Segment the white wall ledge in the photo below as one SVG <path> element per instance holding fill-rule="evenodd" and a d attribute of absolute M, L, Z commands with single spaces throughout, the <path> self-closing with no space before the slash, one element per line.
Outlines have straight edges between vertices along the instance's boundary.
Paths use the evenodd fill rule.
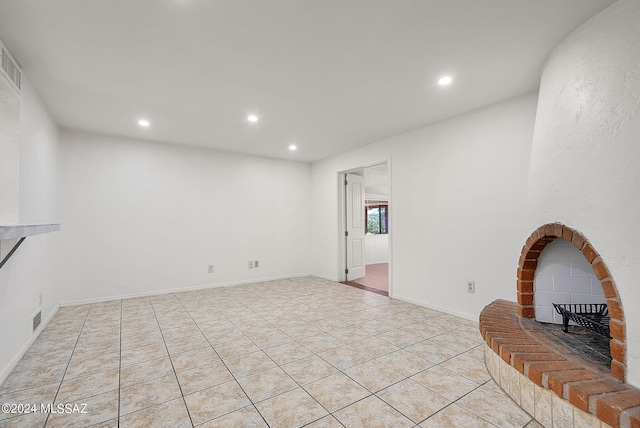
<path fill-rule="evenodd" d="M 0 224 L 0 240 L 5 240 L 25 237 L 52 232 L 59 231 L 62 226 L 58 223 L 54 223 L 52 224 Z"/>

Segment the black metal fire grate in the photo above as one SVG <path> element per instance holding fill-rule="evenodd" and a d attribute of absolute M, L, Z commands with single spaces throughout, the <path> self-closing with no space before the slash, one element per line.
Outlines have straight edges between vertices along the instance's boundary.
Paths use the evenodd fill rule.
<path fill-rule="evenodd" d="M 570 320 L 581 326 L 589 329 L 597 333 L 610 338 L 610 332 L 608 312 L 608 308 L 606 304 L 560 304 L 552 303 L 558 314 L 562 315 L 563 319 L 563 331 L 568 332 L 568 324 Z"/>

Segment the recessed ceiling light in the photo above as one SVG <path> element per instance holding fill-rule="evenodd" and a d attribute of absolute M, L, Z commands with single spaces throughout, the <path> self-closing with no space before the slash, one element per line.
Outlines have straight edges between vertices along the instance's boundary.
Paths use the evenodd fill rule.
<path fill-rule="evenodd" d="M 289 150 L 291 151 L 295 151 L 297 148 L 298 147 L 294 144 L 290 144 L 292 145 L 289 145 Z"/>
<path fill-rule="evenodd" d="M 254 123 L 258 121 L 258 117 L 255 115 L 249 115 L 247 118 L 248 121 Z"/>
<path fill-rule="evenodd" d="M 138 122 L 139 126 L 144 127 L 148 127 L 150 126 L 150 122 L 148 120 L 144 119 L 140 119 Z"/>
<path fill-rule="evenodd" d="M 442 76 L 438 81 L 439 84 L 442 85 L 447 85 L 451 83 L 453 79 L 449 76 Z"/>

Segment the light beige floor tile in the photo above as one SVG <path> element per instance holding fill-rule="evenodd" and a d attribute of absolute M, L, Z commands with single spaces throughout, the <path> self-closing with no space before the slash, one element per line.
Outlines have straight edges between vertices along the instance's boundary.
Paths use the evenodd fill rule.
<path fill-rule="evenodd" d="M 313 353 L 303 346 L 296 342 L 292 342 L 266 349 L 264 351 L 277 365 L 282 365 L 311 356 Z"/>
<path fill-rule="evenodd" d="M 377 337 L 393 344 L 401 348 L 409 346 L 423 340 L 422 337 L 412 333 L 403 329 L 396 329 L 385 333 L 379 334 Z"/>
<path fill-rule="evenodd" d="M 120 418 L 120 428 L 133 428 L 142 427 L 165 428 L 187 428 L 192 427 L 191 421 L 184 401 L 182 397 L 154 406 L 146 408 L 137 412 L 131 413 Z"/>
<path fill-rule="evenodd" d="M 81 427 L 86 427 L 103 422 L 112 420 L 118 416 L 118 391 L 114 390 L 109 392 L 84 399 L 79 400 L 79 402 L 71 403 L 64 403 L 56 399 L 56 403 L 71 405 L 72 413 L 52 413 L 49 417 L 46 424 L 47 428 L 55 428 L 60 427 L 64 428 Z M 76 408 L 79 412 L 86 411 L 86 413 L 77 413 Z"/>
<path fill-rule="evenodd" d="M 200 348 L 211 348 L 211 346 L 203 334 L 195 334 L 197 335 L 192 335 L 175 339 L 170 341 L 165 341 L 166 346 L 170 356 L 171 355 L 176 354 Z"/>
<path fill-rule="evenodd" d="M 4 419 L 0 419 L 0 428 L 42 428 L 46 420 L 47 414 L 38 412 L 39 413 L 31 413 L 16 415 L 18 414 L 7 414 L 11 418 Z"/>
<path fill-rule="evenodd" d="M 245 428 L 268 428 L 268 426 L 262 417 L 252 404 L 251 405 L 227 414 L 198 426 L 198 428 L 236 428 L 240 427 Z"/>
<path fill-rule="evenodd" d="M 178 379 L 183 395 L 191 394 L 229 381 L 234 378 L 222 362 L 215 362 L 213 363 L 188 370 L 179 372 L 177 374 Z"/>
<path fill-rule="evenodd" d="M 466 410 L 454 404 L 452 404 L 433 415 L 425 421 L 420 424 L 420 427 L 425 428 L 442 428 L 461 427 L 494 428 L 494 425 Z"/>
<path fill-rule="evenodd" d="M 484 362 L 479 360 L 462 355 L 460 355 L 442 363 L 441 366 L 451 371 L 463 376 L 477 383 L 483 383 L 491 379 L 491 377 L 487 370 Z"/>
<path fill-rule="evenodd" d="M 335 337 L 345 343 L 351 343 L 359 341 L 370 337 L 371 335 L 365 331 L 357 327 L 349 326 L 334 330 L 330 331 L 329 334 Z"/>
<path fill-rule="evenodd" d="M 220 357 L 218 355 L 210 346 L 206 348 L 199 348 L 194 350 L 172 355 L 171 356 L 171 361 L 176 372 L 188 370 L 220 361 Z"/>
<path fill-rule="evenodd" d="M 532 418 L 518 406 L 505 394 L 487 386 L 483 386 L 458 400 L 456 404 L 471 412 L 496 425 L 505 428 L 514 427 L 524 427 Z"/>
<path fill-rule="evenodd" d="M 318 354 L 317 355 L 340 370 L 344 370 L 367 361 L 371 359 L 371 357 L 348 345 L 344 345 Z"/>
<path fill-rule="evenodd" d="M 38 405 L 38 409 L 40 403 L 53 403 L 55 397 L 59 386 L 58 382 L 53 384 L 40 386 L 24 390 L 11 393 L 4 393 L 0 394 L 0 403 L 17 404 L 33 403 Z M 1 411 L 0 414 L 0 421 L 11 418 L 15 418 L 19 414 Z"/>
<path fill-rule="evenodd" d="M 372 392 L 376 392 L 402 380 L 406 378 L 404 375 L 375 360 L 370 360 L 360 365 L 347 369 L 344 373 L 359 383 Z"/>
<path fill-rule="evenodd" d="M 110 391 L 119 389 L 119 370 L 116 368 L 108 371 L 96 373 L 86 376 L 77 377 L 69 379 L 65 378 L 61 384 L 57 396 L 57 401 L 67 403 L 75 402 L 81 399 L 104 393 Z"/>
<path fill-rule="evenodd" d="M 305 426 L 305 428 L 345 428 L 334 416 L 329 415 L 310 424 Z"/>
<path fill-rule="evenodd" d="M 40 372 L 36 376 L 31 372 L 12 372 L 0 387 L 0 392 L 3 394 L 8 392 L 12 392 L 60 382 L 61 381 L 67 367 L 67 364 L 60 364 L 58 365 L 51 366 Z"/>
<path fill-rule="evenodd" d="M 255 374 L 238 379 L 239 383 L 252 402 L 256 403 L 299 387 L 297 383 L 279 367 L 275 367 Z"/>
<path fill-rule="evenodd" d="M 203 328 L 203 332 L 208 340 L 214 347 L 219 344 L 231 341 L 235 341 L 240 339 L 246 337 L 241 330 L 235 327 L 228 328 L 204 329 Z"/>
<path fill-rule="evenodd" d="M 415 423 L 419 423 L 441 409 L 448 405 L 450 401 L 410 379 L 406 379 L 389 387 L 377 393 L 377 396 L 409 418 Z"/>
<path fill-rule="evenodd" d="M 211 420 L 243 408 L 251 404 L 249 400 L 242 390 L 235 381 L 230 381 L 220 385 L 185 396 L 185 399 L 193 424 L 198 425 Z"/>
<path fill-rule="evenodd" d="M 246 376 L 268 369 L 275 367 L 277 366 L 263 351 L 258 351 L 252 353 L 229 359 L 224 361 L 228 368 L 236 378 L 240 378 Z"/>
<path fill-rule="evenodd" d="M 305 384 L 304 389 L 327 410 L 332 413 L 365 397 L 371 394 L 369 391 L 344 374 L 342 373 L 337 373 L 306 385 Z"/>
<path fill-rule="evenodd" d="M 430 368 L 411 377 L 411 379 L 415 381 L 434 392 L 450 400 L 456 400 L 481 385 L 450 371 L 441 366 L 436 366 Z"/>
<path fill-rule="evenodd" d="M 120 339 L 110 339 L 104 341 L 85 344 L 79 344 L 75 348 L 72 357 L 77 360 L 82 359 L 93 359 L 98 358 L 102 355 L 112 353 L 119 353 L 121 349 L 120 344 Z"/>
<path fill-rule="evenodd" d="M 173 374 L 174 371 L 169 357 L 163 357 L 155 360 L 145 361 L 140 363 L 122 367 L 120 377 L 120 387 L 122 388 L 154 379 Z"/>
<path fill-rule="evenodd" d="M 321 330 L 325 332 L 330 332 L 330 331 L 339 329 L 347 326 L 347 324 L 341 321 L 334 318 L 329 317 L 327 318 L 323 318 L 308 322 Z"/>
<path fill-rule="evenodd" d="M 180 397 L 181 393 L 175 375 L 171 375 L 127 387 L 120 390 L 120 416 L 124 415 L 174 399 Z"/>
<path fill-rule="evenodd" d="M 433 343 L 439 346 L 456 351 L 456 352 L 461 353 L 465 352 L 479 345 L 481 343 L 477 340 L 472 340 L 457 334 L 456 331 L 452 331 L 428 339 Z"/>
<path fill-rule="evenodd" d="M 302 359 L 282 366 L 282 369 L 290 375 L 295 381 L 301 385 L 305 385 L 309 383 L 336 373 L 338 370 L 333 366 L 314 354 L 313 356 Z"/>
<path fill-rule="evenodd" d="M 197 326 L 191 325 L 183 326 L 168 329 L 162 329 L 162 335 L 165 341 L 168 341 L 187 336 L 201 334 L 200 330 Z"/>
<path fill-rule="evenodd" d="M 40 371 L 48 366 L 64 364 L 69 364 L 73 350 L 71 347 L 54 348 L 49 351 L 41 353 L 34 353 L 26 352 L 14 369 L 13 372 L 28 371 Z"/>
<path fill-rule="evenodd" d="M 332 349 L 344 345 L 344 343 L 338 339 L 326 333 L 323 333 L 318 335 L 310 337 L 303 338 L 296 341 L 299 343 L 311 351 L 311 352 L 318 353 Z"/>
<path fill-rule="evenodd" d="M 388 342 L 377 337 L 371 337 L 351 344 L 351 346 L 368 355 L 373 358 L 374 358 L 399 350 L 400 348 Z"/>
<path fill-rule="evenodd" d="M 164 343 L 160 343 L 121 351 L 121 366 L 124 367 L 142 362 L 149 361 L 168 356 L 167 350 Z"/>
<path fill-rule="evenodd" d="M 390 325 L 376 319 L 358 325 L 358 329 L 359 328 L 368 333 L 374 335 L 381 334 L 390 331 L 394 329 L 394 327 Z"/>
<path fill-rule="evenodd" d="M 256 345 L 262 349 L 269 348 L 280 345 L 293 342 L 295 340 L 282 332 L 277 330 L 265 334 L 253 337 L 252 340 Z"/>
<path fill-rule="evenodd" d="M 261 350 L 248 337 L 244 337 L 238 340 L 235 340 L 220 344 L 216 344 L 214 347 L 215 350 L 222 359 L 229 359 L 254 352 Z"/>
<path fill-rule="evenodd" d="M 142 333 L 144 334 L 139 334 L 127 336 L 123 336 L 121 342 L 121 348 L 124 350 L 140 347 L 146 346 L 163 342 L 163 337 L 159 330 L 155 330 L 151 331 Z"/>
<path fill-rule="evenodd" d="M 441 347 L 428 340 L 426 340 L 414 344 L 404 349 L 428 361 L 438 364 L 456 356 L 459 353 L 450 349 Z"/>
<path fill-rule="evenodd" d="M 296 389 L 256 404 L 256 408 L 271 427 L 288 428 L 300 427 L 317 420 L 327 415 L 327 411 L 319 404 L 305 391 L 301 388 Z"/>
<path fill-rule="evenodd" d="M 404 350 L 400 350 L 395 352 L 378 357 L 377 360 L 382 363 L 401 373 L 406 376 L 411 376 L 420 372 L 434 365 L 433 363 Z"/>
<path fill-rule="evenodd" d="M 370 396 L 347 407 L 337 412 L 333 416 L 347 428 L 385 428 L 392 427 L 396 428 L 411 427 L 415 427 L 414 423 L 399 412 L 375 396 Z"/>

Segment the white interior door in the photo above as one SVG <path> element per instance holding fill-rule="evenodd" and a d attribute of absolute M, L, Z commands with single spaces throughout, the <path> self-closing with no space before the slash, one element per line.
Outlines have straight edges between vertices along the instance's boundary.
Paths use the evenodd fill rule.
<path fill-rule="evenodd" d="M 365 239 L 364 202 L 365 198 L 364 185 L 364 177 L 352 174 L 345 174 L 346 216 L 346 279 L 351 281 L 365 276 L 365 263 L 364 259 L 365 251 Z"/>

